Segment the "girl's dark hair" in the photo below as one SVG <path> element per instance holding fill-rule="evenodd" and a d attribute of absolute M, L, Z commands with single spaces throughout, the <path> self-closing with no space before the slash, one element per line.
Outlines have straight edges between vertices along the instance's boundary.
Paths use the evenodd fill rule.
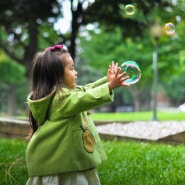
<path fill-rule="evenodd" d="M 58 48 L 54 50 L 49 50 L 42 52 L 37 53 L 33 61 L 32 78 L 32 94 L 31 99 L 33 100 L 37 100 L 46 96 L 51 93 L 55 86 L 58 91 L 61 85 L 61 80 L 64 74 L 65 61 L 65 57 L 70 55 L 69 54 L 66 50 Z M 32 114 L 32 113 L 29 109 L 29 119 L 31 126 L 32 130 L 30 136 L 31 137 L 38 128 L 38 125 Z"/>

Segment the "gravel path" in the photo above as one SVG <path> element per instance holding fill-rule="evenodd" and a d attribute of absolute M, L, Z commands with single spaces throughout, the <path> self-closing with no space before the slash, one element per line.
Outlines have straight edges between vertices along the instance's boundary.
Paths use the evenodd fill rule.
<path fill-rule="evenodd" d="M 143 139 L 153 140 L 157 140 L 161 138 L 181 132 L 185 131 L 185 121 L 164 121 L 166 122 L 152 121 L 145 122 L 141 121 L 136 121 L 138 122 L 131 122 L 127 124 L 116 123 L 112 123 L 104 125 L 100 125 L 96 126 L 99 133 L 104 134 L 108 134 L 118 136 L 129 137 Z"/>

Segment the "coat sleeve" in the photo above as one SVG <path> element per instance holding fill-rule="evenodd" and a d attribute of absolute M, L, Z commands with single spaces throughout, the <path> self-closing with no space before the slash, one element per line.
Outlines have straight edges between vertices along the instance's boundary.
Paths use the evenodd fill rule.
<path fill-rule="evenodd" d="M 98 86 L 108 82 L 108 80 L 106 76 L 92 83 L 90 83 L 84 86 L 78 86 L 77 88 L 81 89 L 81 90 L 85 91 L 91 88 L 94 88 Z"/>
<path fill-rule="evenodd" d="M 59 95 L 63 97 L 61 98 L 56 98 L 55 96 L 54 101 L 55 105 L 57 105 L 57 109 L 55 109 L 61 116 L 66 117 L 72 116 L 81 112 L 89 110 L 97 107 L 110 102 L 113 101 L 114 95 L 115 94 L 110 94 L 109 90 L 108 83 L 104 83 L 101 85 L 99 85 L 95 87 L 94 86 L 87 88 L 84 92 L 84 90 L 77 89 L 73 90 L 63 89 L 64 90 L 60 92 L 63 94 Z"/>

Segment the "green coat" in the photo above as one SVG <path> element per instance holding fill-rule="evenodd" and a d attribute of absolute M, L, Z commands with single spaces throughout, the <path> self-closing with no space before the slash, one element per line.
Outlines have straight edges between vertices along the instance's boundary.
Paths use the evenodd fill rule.
<path fill-rule="evenodd" d="M 70 172 L 82 171 L 94 168 L 107 158 L 105 153 L 97 131 L 90 115 L 87 110 L 100 106 L 113 100 L 113 95 L 110 95 L 106 76 L 105 77 L 95 82 L 84 86 L 77 86 L 75 89 L 71 90 L 63 86 L 58 94 L 55 90 L 50 94 L 42 99 L 34 101 L 30 99 L 31 95 L 28 96 L 28 105 L 32 112 L 34 117 L 39 125 L 38 129 L 34 134 L 28 144 L 26 152 L 26 159 L 29 176 L 42 176 Z"/>

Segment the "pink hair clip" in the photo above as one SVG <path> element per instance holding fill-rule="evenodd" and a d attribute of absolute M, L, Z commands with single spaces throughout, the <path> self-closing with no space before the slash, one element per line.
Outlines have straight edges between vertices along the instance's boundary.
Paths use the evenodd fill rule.
<path fill-rule="evenodd" d="M 63 47 L 62 43 L 61 45 L 57 45 L 50 47 L 45 48 L 45 51 L 51 50 L 52 51 L 56 50 L 54 49 L 59 49 L 63 48 Z"/>

